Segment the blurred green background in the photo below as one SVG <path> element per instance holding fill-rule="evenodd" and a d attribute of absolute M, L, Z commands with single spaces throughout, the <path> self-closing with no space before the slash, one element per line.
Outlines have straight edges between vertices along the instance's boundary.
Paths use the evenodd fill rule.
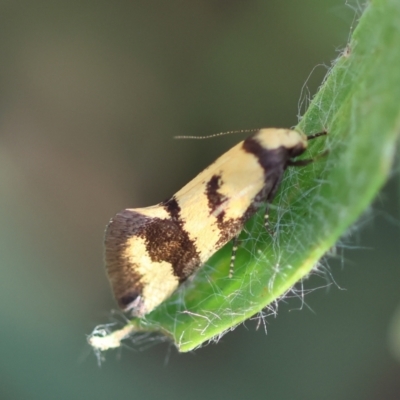
<path fill-rule="evenodd" d="M 223 151 L 238 141 L 237 136 L 197 142 L 171 139 L 175 135 L 205 135 L 228 130 L 273 126 L 292 127 L 298 122 L 299 106 L 316 90 L 327 70 L 323 65 L 316 68 L 302 93 L 302 87 L 313 68 L 319 64 L 329 66 L 346 44 L 357 10 L 346 5 L 344 0 L 227 1 L 210 0 L 174 1 L 1 1 L 0 10 L 0 399 L 205 399 L 241 399 L 245 398 L 290 399 L 400 399 L 400 364 L 390 352 L 389 328 L 400 299 L 398 188 L 392 179 L 362 222 L 338 245 L 337 254 L 328 261 L 336 285 L 328 275 L 307 280 L 307 289 L 329 286 L 306 295 L 306 306 L 294 297 L 280 304 L 278 318 L 268 318 L 268 336 L 251 321 L 223 337 L 218 345 L 211 345 L 188 354 L 178 354 L 173 347 L 156 339 L 133 339 L 124 349 L 108 352 L 101 369 L 85 338 L 96 325 L 113 321 L 114 302 L 103 267 L 103 231 L 108 219 L 121 209 L 155 204 L 171 195 Z"/>

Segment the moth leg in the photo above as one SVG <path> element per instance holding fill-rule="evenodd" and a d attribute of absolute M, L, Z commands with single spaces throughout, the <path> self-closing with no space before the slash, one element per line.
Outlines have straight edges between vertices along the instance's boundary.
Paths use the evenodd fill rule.
<path fill-rule="evenodd" d="M 235 235 L 232 240 L 232 250 L 231 257 L 229 274 L 229 278 L 231 278 L 233 277 L 234 267 L 237 249 L 238 249 L 239 241 L 239 234 L 237 235 Z"/>
<path fill-rule="evenodd" d="M 269 204 L 268 202 L 265 209 L 264 220 L 264 225 L 267 232 L 272 236 L 276 235 L 274 230 L 270 228 L 269 210 Z"/>
<path fill-rule="evenodd" d="M 326 150 L 321 153 L 317 155 L 313 158 L 311 159 L 307 159 L 295 160 L 289 159 L 287 163 L 288 166 L 293 166 L 298 167 L 305 166 L 321 158 L 326 156 L 329 152 L 329 150 Z"/>
<path fill-rule="evenodd" d="M 303 159 L 301 160 L 288 160 L 287 165 L 290 166 L 297 166 L 297 167 L 301 166 L 305 166 L 309 164 L 314 162 L 314 159 Z"/>

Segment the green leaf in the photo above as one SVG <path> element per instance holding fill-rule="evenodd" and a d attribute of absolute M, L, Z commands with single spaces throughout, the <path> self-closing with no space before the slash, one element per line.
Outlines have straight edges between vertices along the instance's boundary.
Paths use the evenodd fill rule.
<path fill-rule="evenodd" d="M 117 346 L 122 338 L 135 331 L 159 331 L 169 336 L 181 352 L 192 350 L 208 340 L 217 339 L 224 333 L 275 302 L 291 289 L 294 284 L 318 267 L 318 262 L 371 202 L 389 174 L 396 146 L 396 141 L 400 127 L 400 2 L 396 0 L 377 0 L 371 2 L 365 10 L 347 48 L 335 63 L 297 128 L 309 134 L 326 129 L 330 134 L 311 142 L 306 157 L 310 158 L 328 149 L 328 154 L 319 158 L 307 167 L 289 169 L 271 210 L 271 223 L 276 232 L 273 238 L 266 233 L 262 223 L 263 210 L 250 221 L 242 235 L 233 279 L 228 278 L 231 243 L 214 255 L 192 280 L 177 291 L 170 299 L 144 318 L 134 320 L 122 330 L 105 337 L 94 334 L 90 340 L 95 347 L 102 349 Z M 117 341 L 112 346 L 96 341 L 112 338 Z"/>

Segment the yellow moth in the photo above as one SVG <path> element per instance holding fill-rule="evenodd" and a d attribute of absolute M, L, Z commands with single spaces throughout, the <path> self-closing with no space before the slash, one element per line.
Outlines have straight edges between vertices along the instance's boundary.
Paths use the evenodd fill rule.
<path fill-rule="evenodd" d="M 170 296 L 179 286 L 184 281 L 206 262 L 210 257 L 230 240 L 234 239 L 231 267 L 233 266 L 237 238 L 247 220 L 262 206 L 267 206 L 273 199 L 287 167 L 306 165 L 313 160 L 293 160 L 305 151 L 309 140 L 327 133 L 323 132 L 308 137 L 302 133 L 294 130 L 270 128 L 259 130 L 226 152 L 167 201 L 146 208 L 126 209 L 118 213 L 108 224 L 105 236 L 105 257 L 108 276 L 119 306 L 125 311 L 130 311 L 132 315 L 140 317 L 150 312 Z"/>

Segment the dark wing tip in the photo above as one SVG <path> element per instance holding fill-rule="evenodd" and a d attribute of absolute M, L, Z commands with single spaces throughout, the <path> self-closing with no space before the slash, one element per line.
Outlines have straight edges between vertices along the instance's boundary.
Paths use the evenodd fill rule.
<path fill-rule="evenodd" d="M 130 244 L 129 239 L 139 234 L 142 228 L 150 219 L 133 210 L 126 209 L 118 213 L 112 218 L 107 226 L 105 233 L 105 264 L 109 281 L 111 285 L 115 298 L 120 308 L 125 311 L 131 311 L 133 316 L 143 316 L 145 312 L 143 300 L 141 295 L 143 289 L 140 277 L 131 261 L 127 251 Z"/>

